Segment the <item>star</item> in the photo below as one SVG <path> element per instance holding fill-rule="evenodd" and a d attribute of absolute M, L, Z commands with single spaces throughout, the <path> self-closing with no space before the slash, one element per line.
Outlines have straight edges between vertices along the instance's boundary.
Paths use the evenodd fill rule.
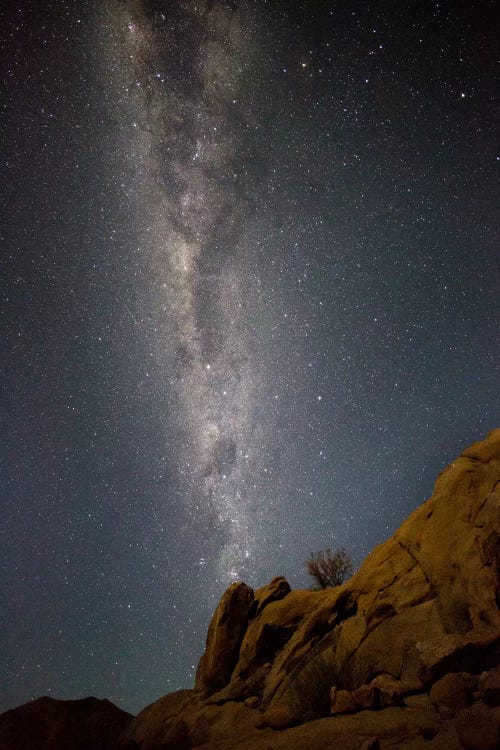
<path fill-rule="evenodd" d="M 6 582 L 0 603 L 5 634 L 2 710 L 52 690 L 55 697 L 109 696 L 134 713 L 169 690 L 190 687 L 213 610 L 227 585 L 238 578 L 255 589 L 282 573 L 295 589 L 309 587 L 303 559 L 322 546 L 350 546 L 357 562 L 393 531 L 430 491 L 435 478 L 451 457 L 488 433 L 499 400 L 491 362 L 500 355 L 496 334 L 496 208 L 493 201 L 496 164 L 494 90 L 490 67 L 497 44 L 493 11 L 451 3 L 444 14 L 423 6 L 415 28 L 412 14 L 394 13 L 385 1 L 365 6 L 362 13 L 308 5 L 214 1 L 209 3 L 111 2 L 53 8 L 5 4 L 2 170 L 2 391 L 2 568 Z"/>

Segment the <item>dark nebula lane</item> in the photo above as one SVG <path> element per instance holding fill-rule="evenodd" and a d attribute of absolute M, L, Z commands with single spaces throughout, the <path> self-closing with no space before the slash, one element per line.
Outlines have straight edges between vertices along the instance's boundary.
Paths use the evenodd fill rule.
<path fill-rule="evenodd" d="M 431 492 L 434 477 L 462 450 L 498 423 L 496 148 L 494 3 L 441 3 L 289 2 L 258 0 L 118 0 L 42 3 L 23 0 L 6 8 L 0 33 L 2 62 L 1 347 L 1 593 L 0 710 L 44 694 L 71 699 L 94 693 L 135 712 L 162 694 L 191 684 L 212 609 L 226 586 L 238 578 L 256 587 L 281 573 L 295 586 L 308 586 L 304 563 L 311 551 L 344 546 L 358 562 Z"/>
<path fill-rule="evenodd" d="M 258 373 L 254 353 L 250 348 L 242 301 L 244 286 L 239 259 L 239 242 L 255 204 L 255 179 L 246 175 L 245 151 L 256 149 L 255 125 L 248 120 L 246 98 L 240 99 L 256 53 L 256 42 L 252 37 L 253 15 L 220 5 L 191 4 L 152 14 L 136 3 L 107 3 L 96 21 L 96 33 L 102 61 L 101 84 L 111 111 L 118 112 L 121 125 L 117 145 L 135 178 L 126 188 L 136 222 L 138 251 L 154 297 L 155 346 L 166 366 L 167 390 L 174 392 L 176 417 L 183 435 L 175 453 L 175 461 L 182 479 L 187 514 L 207 517 L 225 536 L 225 543 L 211 555 L 216 579 L 223 584 L 241 576 L 251 559 L 255 529 L 250 518 L 257 503 L 253 471 L 268 438 L 261 429 L 257 439 L 253 414 L 255 401 L 263 387 L 263 372 Z"/>

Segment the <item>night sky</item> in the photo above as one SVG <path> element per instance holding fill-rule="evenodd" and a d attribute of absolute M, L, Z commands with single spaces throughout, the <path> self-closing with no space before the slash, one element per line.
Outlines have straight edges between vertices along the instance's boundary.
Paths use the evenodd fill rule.
<path fill-rule="evenodd" d="M 310 585 L 303 565 L 311 551 L 345 546 L 358 564 L 374 545 L 386 539 L 430 493 L 438 471 L 498 423 L 498 262 L 496 258 L 497 142 L 495 127 L 496 2 L 267 2 L 263 0 L 119 0 L 5 3 L 2 20 L 1 167 L 1 336 L 0 711 L 44 694 L 59 698 L 106 697 L 132 712 L 178 687 L 190 687 L 212 611 L 228 583 L 239 578 L 256 587 L 283 573 L 294 587 Z"/>

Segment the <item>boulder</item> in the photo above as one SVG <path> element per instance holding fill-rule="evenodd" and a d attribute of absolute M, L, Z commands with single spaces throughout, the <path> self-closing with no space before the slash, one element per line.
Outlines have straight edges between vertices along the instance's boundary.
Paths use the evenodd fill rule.
<path fill-rule="evenodd" d="M 296 632 L 299 625 L 310 613 L 318 599 L 318 592 L 300 591 L 290 592 L 286 597 L 268 603 L 258 616 L 251 621 L 242 641 L 238 662 L 234 671 L 234 676 L 242 676 L 245 680 L 263 664 L 271 664 L 282 651 L 290 639 Z"/>
<path fill-rule="evenodd" d="M 331 714 L 340 714 L 351 713 L 363 710 L 376 709 L 392 706 L 404 706 L 403 696 L 407 690 L 407 685 L 386 674 L 380 674 L 368 684 L 363 685 L 352 691 L 342 690 L 332 687 L 330 692 Z"/>
<path fill-rule="evenodd" d="M 258 708 L 260 704 L 259 698 L 256 695 L 246 698 L 244 702 L 246 707 L 253 709 Z"/>
<path fill-rule="evenodd" d="M 429 696 L 427 692 L 409 695 L 404 696 L 404 705 L 410 708 L 421 710 L 436 711 L 436 707 L 431 701 Z"/>
<path fill-rule="evenodd" d="M 244 700 L 246 693 L 246 687 L 244 681 L 238 677 L 233 680 L 221 690 L 211 694 L 205 699 L 205 704 L 222 704 L 229 701 L 237 701 Z"/>
<path fill-rule="evenodd" d="M 283 576 L 277 576 L 268 584 L 258 589 L 254 593 L 254 598 L 250 614 L 251 618 L 258 616 L 269 603 L 282 599 L 290 593 L 291 589 L 290 585 Z"/>
<path fill-rule="evenodd" d="M 260 726 L 267 726 L 276 730 L 282 730 L 300 723 L 301 717 L 291 707 L 283 705 L 279 705 L 268 708 L 263 714 Z"/>
<path fill-rule="evenodd" d="M 487 625 L 484 629 L 472 630 L 464 635 L 453 633 L 446 634 L 437 638 L 416 642 L 415 647 L 419 666 L 418 673 L 423 683 L 430 685 L 446 673 L 450 672 L 482 670 L 497 664 L 500 659 L 500 631 Z"/>
<path fill-rule="evenodd" d="M 465 750 L 497 750 L 500 745 L 500 736 L 498 724 L 492 711 L 482 704 L 478 703 L 459 712 L 454 721 L 454 724 L 461 743 Z"/>
<path fill-rule="evenodd" d="M 236 737 L 244 737 L 255 733 L 259 718 L 259 712 L 246 706 L 243 702 L 228 702 L 221 705 L 207 704 L 193 690 L 180 706 L 176 714 L 171 713 L 173 706 L 160 700 L 143 710 L 130 725 L 127 735 L 128 742 L 135 743 L 132 747 L 136 750 L 185 750 L 217 742 L 229 742 Z M 189 691 L 179 691 L 184 693 Z"/>
<path fill-rule="evenodd" d="M 338 690 L 336 687 L 332 687 L 330 695 L 331 703 L 331 712 L 333 715 L 338 714 L 342 714 L 353 713 L 359 710 L 359 708 L 353 692 L 345 690 Z"/>
<path fill-rule="evenodd" d="M 123 750 L 135 750 L 139 748 L 143 750 L 151 750 L 156 747 L 167 746 L 171 745 L 179 750 L 186 744 L 188 733 L 188 723 L 185 718 L 196 701 L 196 696 L 192 690 L 180 690 L 164 696 L 143 709 L 130 724 L 127 734 L 128 744 L 123 741 Z"/>
<path fill-rule="evenodd" d="M 500 667 L 496 667 L 496 668 L 482 673 L 478 682 L 478 684 L 480 695 L 485 704 L 489 706 L 500 706 Z"/>
<path fill-rule="evenodd" d="M 432 686 L 430 693 L 430 699 L 440 712 L 446 715 L 454 715 L 459 711 L 467 706 L 468 700 L 466 685 L 459 675 L 455 673 L 450 673 L 445 675 Z"/>
<path fill-rule="evenodd" d="M 253 590 L 242 582 L 236 582 L 229 587 L 224 594 L 212 618 L 207 635 L 205 652 L 199 663 L 196 675 L 195 688 L 205 695 L 209 695 L 222 689 L 229 683 L 233 670 L 238 660 L 239 653 L 242 640 L 248 626 L 250 607 L 253 601 Z"/>
<path fill-rule="evenodd" d="M 378 697 L 377 703 L 380 707 L 399 706 L 404 705 L 404 696 L 414 688 L 413 684 L 403 682 L 394 678 L 387 674 L 380 674 L 370 682 L 370 686 L 376 689 Z"/>
<path fill-rule="evenodd" d="M 372 685 L 364 685 L 353 691 L 337 690 L 334 686 L 331 690 L 330 696 L 331 704 L 331 713 L 335 715 L 355 712 L 363 710 L 378 708 L 380 704 L 380 697 L 378 689 Z"/>

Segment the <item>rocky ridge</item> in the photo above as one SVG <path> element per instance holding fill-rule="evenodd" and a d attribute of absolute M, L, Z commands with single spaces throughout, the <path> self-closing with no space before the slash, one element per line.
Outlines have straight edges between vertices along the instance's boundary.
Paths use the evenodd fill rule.
<path fill-rule="evenodd" d="M 194 689 L 168 694 L 146 708 L 126 726 L 118 743 L 119 750 L 320 750 L 370 750 L 396 748 L 412 750 L 495 750 L 500 744 L 500 430 L 495 430 L 483 441 L 473 445 L 439 475 L 431 498 L 410 515 L 394 535 L 370 554 L 355 575 L 339 587 L 323 591 L 293 591 L 282 576 L 255 592 L 244 583 L 233 583 L 224 594 L 210 622 L 205 651 L 198 666 Z M 4 714 L 0 718 L 0 750 L 39 747 L 34 745 L 10 745 L 3 742 Z"/>

